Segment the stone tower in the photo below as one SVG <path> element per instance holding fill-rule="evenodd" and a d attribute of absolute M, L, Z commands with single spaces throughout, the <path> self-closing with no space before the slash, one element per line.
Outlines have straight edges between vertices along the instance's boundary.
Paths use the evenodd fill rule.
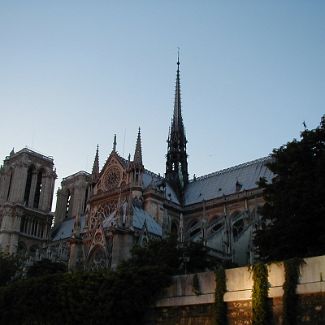
<path fill-rule="evenodd" d="M 53 158 L 41 154 L 26 148 L 15 153 L 13 149 L 9 156 L 6 157 L 0 171 L 0 250 L 7 253 L 14 254 L 18 253 L 27 254 L 34 254 L 40 246 L 48 240 L 53 217 L 50 212 L 51 210 L 55 180 L 57 176 L 54 167 Z"/>
<path fill-rule="evenodd" d="M 175 90 L 175 94 L 174 111 L 169 134 L 167 142 L 168 144 L 166 167 L 166 180 L 170 183 L 177 195 L 182 205 L 183 204 L 184 196 L 184 190 L 188 182 L 188 168 L 186 148 L 187 143 L 183 121 L 181 107 L 180 73 L 179 68 L 180 63 L 179 60 L 179 56 L 178 55 L 177 68 L 176 83 Z"/>
<path fill-rule="evenodd" d="M 57 201 L 55 215 L 55 227 L 60 224 L 66 219 L 74 218 L 78 216 L 84 215 L 86 209 L 87 201 L 90 196 L 92 180 L 92 175 L 84 171 L 80 171 L 76 173 L 63 179 L 61 183 L 61 188 L 57 192 Z M 98 150 L 96 155 L 98 155 Z"/>

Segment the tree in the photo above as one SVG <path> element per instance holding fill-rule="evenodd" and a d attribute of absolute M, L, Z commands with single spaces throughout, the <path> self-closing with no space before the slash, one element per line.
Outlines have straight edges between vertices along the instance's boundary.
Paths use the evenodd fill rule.
<path fill-rule="evenodd" d="M 191 242 L 180 245 L 175 236 L 171 236 L 161 240 L 151 240 L 146 247 L 135 246 L 131 252 L 131 258 L 120 265 L 120 269 L 133 267 L 137 268 L 145 265 L 156 266 L 165 272 L 170 275 L 180 274 L 184 272 L 189 273 L 203 272 L 208 269 L 215 269 L 221 262 L 216 258 L 209 255 L 207 247 L 198 242 Z"/>
<path fill-rule="evenodd" d="M 188 242 L 184 243 L 180 250 L 183 271 L 187 270 L 186 273 L 191 273 L 202 272 L 208 270 L 214 270 L 218 266 L 220 266 L 220 260 L 213 256 L 209 255 L 209 249 L 200 242 Z"/>
<path fill-rule="evenodd" d="M 273 160 L 267 167 L 276 175 L 270 185 L 263 178 L 259 184 L 264 190 L 265 205 L 260 210 L 262 217 L 262 228 L 256 231 L 255 242 L 256 250 L 262 261 L 282 260 L 294 257 L 304 257 L 325 254 L 325 116 L 323 116 L 319 127 L 312 130 L 305 129 L 301 134 L 300 141 L 294 140 L 277 149 L 273 150 Z"/>
<path fill-rule="evenodd" d="M 165 239 L 159 240 L 150 240 L 147 246 L 143 247 L 137 245 L 132 248 L 131 253 L 131 258 L 121 263 L 119 269 L 139 268 L 145 266 L 157 266 L 162 269 L 168 274 L 172 274 L 177 273 L 180 263 L 180 252 L 177 246 L 177 241 L 176 237 L 172 236 Z"/>
<path fill-rule="evenodd" d="M 53 262 L 48 259 L 43 259 L 43 260 L 35 262 L 34 264 L 30 266 L 28 270 L 26 275 L 28 278 L 31 277 L 37 277 L 51 274 L 67 272 L 67 268 L 65 264 L 57 262 Z"/>
<path fill-rule="evenodd" d="M 4 254 L 0 252 L 0 286 L 6 285 L 15 275 L 18 269 L 18 264 L 19 266 L 18 260 L 17 258 L 11 255 Z"/>
<path fill-rule="evenodd" d="M 48 259 L 36 263 L 29 270 L 29 277 L 0 288 L 0 324 L 85 324 L 106 324 L 110 325 L 135 324 L 143 324 L 146 313 L 160 293 L 162 289 L 170 284 L 172 275 L 181 271 L 183 249 L 192 262 L 189 268 L 198 268 L 201 263 L 205 267 L 204 261 L 207 250 L 198 244 L 193 245 L 189 248 L 184 247 L 180 248 L 175 237 L 171 237 L 166 239 L 149 241 L 146 247 L 135 246 L 132 251 L 131 258 L 121 264 L 116 271 L 83 272 L 63 273 L 56 263 L 51 263 Z"/>

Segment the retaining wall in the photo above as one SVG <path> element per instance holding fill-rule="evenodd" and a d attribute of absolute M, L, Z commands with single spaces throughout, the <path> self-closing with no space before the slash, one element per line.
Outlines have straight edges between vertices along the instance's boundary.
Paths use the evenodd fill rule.
<path fill-rule="evenodd" d="M 193 274 L 175 276 L 171 286 L 164 291 L 162 296 L 148 314 L 146 325 L 210 325 L 214 324 L 214 309 L 215 275 L 213 272 L 197 273 L 199 282 L 200 294 L 195 294 L 193 286 Z M 299 296 L 297 322 L 299 324 L 325 324 L 325 256 L 305 258 L 305 262 L 301 267 L 301 273 L 297 290 Z M 224 300 L 227 305 L 228 325 L 251 324 L 252 312 L 251 301 L 253 281 L 252 274 L 247 267 L 226 270 L 226 285 L 227 291 L 224 296 Z M 268 278 L 270 303 L 273 313 L 273 324 L 282 324 L 282 301 L 284 277 L 284 267 L 282 263 L 268 265 L 269 274 Z"/>

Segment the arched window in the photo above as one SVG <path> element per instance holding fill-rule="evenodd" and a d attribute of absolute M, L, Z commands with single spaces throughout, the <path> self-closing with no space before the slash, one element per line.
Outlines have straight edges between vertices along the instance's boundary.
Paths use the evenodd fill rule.
<path fill-rule="evenodd" d="M 26 217 L 24 216 L 21 217 L 20 228 L 20 232 L 24 232 L 25 229 Z"/>
<path fill-rule="evenodd" d="M 171 226 L 171 234 L 177 236 L 178 232 L 178 228 L 175 222 L 173 222 Z"/>
<path fill-rule="evenodd" d="M 38 208 L 39 206 L 39 202 L 42 190 L 42 184 L 43 170 L 40 170 L 37 175 L 37 179 L 35 192 L 33 208 Z"/>
<path fill-rule="evenodd" d="M 85 192 L 85 196 L 84 203 L 83 212 L 85 212 L 87 204 L 88 198 L 89 188 L 88 185 Z"/>
<path fill-rule="evenodd" d="M 189 226 L 190 229 L 198 225 L 198 221 L 197 220 L 193 220 L 190 224 L 190 228 Z"/>
<path fill-rule="evenodd" d="M 213 226 L 211 229 L 212 232 L 214 233 L 218 231 L 223 227 L 223 223 L 221 222 L 219 223 L 217 223 L 214 225 Z"/>
<path fill-rule="evenodd" d="M 33 165 L 28 168 L 26 182 L 24 196 L 24 201 L 25 205 L 28 205 L 30 193 L 31 188 L 32 178 L 35 167 Z"/>
<path fill-rule="evenodd" d="M 244 229 L 244 220 L 242 219 L 240 219 L 236 221 L 233 225 L 233 237 L 235 241 L 238 240 Z"/>
<path fill-rule="evenodd" d="M 14 172 L 12 168 L 11 168 L 9 173 L 10 173 L 9 179 L 9 183 L 7 195 L 7 200 L 9 200 L 10 193 L 11 189 L 13 174 L 13 172 Z"/>
<path fill-rule="evenodd" d="M 142 240 L 142 244 L 141 242 L 142 246 L 141 244 L 142 247 L 147 247 L 148 245 L 148 238 L 147 237 L 143 237 Z"/>
<path fill-rule="evenodd" d="M 70 190 L 67 190 L 67 195 L 66 208 L 65 217 L 67 218 L 69 217 L 69 213 L 71 201 L 71 194 Z"/>
<path fill-rule="evenodd" d="M 196 236 L 197 234 L 201 233 L 201 228 L 198 220 L 196 219 L 195 219 L 191 221 L 189 225 L 190 235 L 191 238 Z"/>
<path fill-rule="evenodd" d="M 211 233 L 215 233 L 222 229 L 224 225 L 224 221 L 221 217 L 217 215 L 218 216 L 214 216 L 209 223 L 209 230 Z"/>
<path fill-rule="evenodd" d="M 191 230 L 190 236 L 191 238 L 195 236 L 199 233 L 201 232 L 201 228 L 199 227 L 197 228 L 192 231 Z"/>
<path fill-rule="evenodd" d="M 88 266 L 90 270 L 97 270 L 106 269 L 108 264 L 108 260 L 105 252 L 103 248 L 99 246 L 96 246 L 91 253 L 88 262 Z"/>

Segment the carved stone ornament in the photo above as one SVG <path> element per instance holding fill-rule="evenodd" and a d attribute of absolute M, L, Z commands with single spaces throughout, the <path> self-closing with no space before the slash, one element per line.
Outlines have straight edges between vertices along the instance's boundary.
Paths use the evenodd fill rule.
<path fill-rule="evenodd" d="M 115 166 L 111 168 L 110 169 L 107 173 L 105 179 L 105 186 L 107 190 L 109 190 L 118 187 L 119 183 L 120 184 L 122 176 L 122 174 L 119 168 Z"/>

